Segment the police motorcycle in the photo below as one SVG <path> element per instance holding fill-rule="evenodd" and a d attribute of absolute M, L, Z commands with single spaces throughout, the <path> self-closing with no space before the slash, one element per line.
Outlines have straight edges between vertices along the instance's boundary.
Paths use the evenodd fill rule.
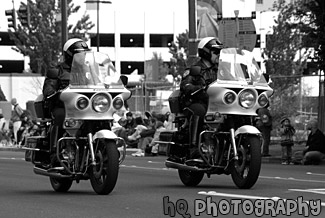
<path fill-rule="evenodd" d="M 58 192 L 67 192 L 72 185 L 73 181 L 80 182 L 80 180 L 89 180 L 93 189 L 97 194 L 104 195 L 109 194 L 114 188 L 118 179 L 119 166 L 124 160 L 126 152 L 126 145 L 123 139 L 118 137 L 112 132 L 111 128 L 113 124 L 113 116 L 116 111 L 123 107 L 124 101 L 131 97 L 131 92 L 124 87 L 127 85 L 128 80 L 126 76 L 121 76 L 116 72 L 112 63 L 107 55 L 102 53 L 89 51 L 75 54 L 72 65 L 69 85 L 65 90 L 60 90 L 57 94 L 64 105 L 66 114 L 63 128 L 65 132 L 61 138 L 58 138 L 55 151 L 51 148 L 49 138 L 50 131 L 53 121 L 49 115 L 47 101 L 43 101 L 43 95 L 38 96 L 34 104 L 36 113 L 41 125 L 43 133 L 41 136 L 34 136 L 27 138 L 26 142 L 23 148 L 25 150 L 25 160 L 34 164 L 33 173 L 49 177 L 52 188 Z M 53 167 L 48 167 L 54 152 L 58 163 Z"/>
<path fill-rule="evenodd" d="M 257 181 L 259 176 L 261 165 L 261 148 L 263 141 L 262 136 L 258 129 L 254 126 L 257 118 L 257 109 L 265 107 L 269 104 L 269 99 L 273 93 L 273 89 L 269 86 L 252 53 L 246 50 L 234 48 L 223 48 L 220 54 L 217 79 L 209 85 L 206 89 L 209 99 L 208 111 L 204 119 L 204 124 L 198 134 L 196 149 L 198 150 L 198 155 L 193 157 L 192 152 L 191 137 L 195 137 L 195 133 L 192 133 L 190 126 L 194 124 L 189 117 L 184 115 L 184 111 L 189 109 L 180 105 L 180 92 L 177 88 L 169 98 L 170 111 L 175 114 L 174 122 L 177 127 L 177 131 L 165 131 L 160 134 L 159 145 L 165 147 L 159 151 L 162 151 L 168 156 L 165 162 L 166 167 L 170 168 L 174 168 L 178 170 L 179 177 L 183 184 L 187 186 L 197 186 L 202 180 L 205 173 L 209 179 L 212 174 L 222 174 L 231 175 L 233 181 L 238 188 L 245 189 L 251 188 Z M 194 66 L 189 70 L 201 70 Z"/>

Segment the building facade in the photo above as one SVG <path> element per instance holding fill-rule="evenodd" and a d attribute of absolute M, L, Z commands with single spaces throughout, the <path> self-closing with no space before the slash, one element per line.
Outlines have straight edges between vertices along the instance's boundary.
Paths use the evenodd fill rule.
<path fill-rule="evenodd" d="M 97 11 L 97 2 L 86 4 L 84 0 L 73 0 L 74 3 L 81 6 L 80 13 L 73 16 L 69 17 L 69 23 L 75 23 L 80 18 L 83 13 L 89 14 L 91 20 L 95 25 L 91 32 L 88 42 L 92 49 L 96 50 L 98 45 L 100 51 L 108 54 L 114 63 L 117 70 L 124 74 L 145 74 L 145 62 L 152 59 L 155 53 L 162 57 L 164 62 L 169 62 L 171 57 L 168 46 L 172 41 L 176 41 L 176 37 L 189 29 L 189 11 L 188 4 L 189 0 L 139 0 L 135 1 L 129 0 L 111 0 L 111 4 L 99 3 L 99 10 Z M 23 81 L 19 82 L 19 76 L 28 66 L 28 58 L 12 50 L 13 43 L 9 38 L 8 31 L 8 23 L 4 11 L 13 8 L 12 0 L 5 0 L 0 11 L 0 74 L 1 81 L 0 84 L 8 100 L 15 96 L 22 105 L 28 100 L 35 99 L 29 95 L 16 89 L 14 84 L 7 84 L 11 81 L 16 81 L 15 84 L 30 85 Z M 204 3 L 217 4 L 222 10 L 223 17 L 232 16 L 234 9 L 241 10 L 239 16 L 245 16 L 249 15 L 254 11 L 261 11 L 256 13 L 256 19 L 253 20 L 255 25 L 257 37 L 257 42 L 253 52 L 258 62 L 261 62 L 260 48 L 265 42 L 265 35 L 270 33 L 273 19 L 273 15 L 268 12 L 271 0 L 234 0 L 230 1 L 216 0 L 196 0 Z M 97 24 L 99 28 L 99 45 L 97 42 Z M 15 0 L 15 8 L 19 8 L 19 2 Z M 241 6 L 235 9 L 234 5 Z M 99 18 L 99 23 L 97 23 L 97 15 Z M 38 94 L 42 91 L 38 89 Z"/>

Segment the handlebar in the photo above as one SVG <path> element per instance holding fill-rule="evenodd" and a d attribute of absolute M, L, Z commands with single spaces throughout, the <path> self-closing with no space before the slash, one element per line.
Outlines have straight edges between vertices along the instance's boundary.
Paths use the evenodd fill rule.
<path fill-rule="evenodd" d="M 205 86 L 197 90 L 192 93 L 191 92 L 191 96 L 192 96 L 203 90 L 205 90 L 209 87 L 207 86 Z"/>

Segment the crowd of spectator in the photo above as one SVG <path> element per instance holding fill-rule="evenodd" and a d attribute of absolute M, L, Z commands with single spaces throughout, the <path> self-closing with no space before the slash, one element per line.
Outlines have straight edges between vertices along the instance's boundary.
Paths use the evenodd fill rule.
<path fill-rule="evenodd" d="M 124 116 L 120 114 L 115 123 L 114 131 L 119 137 L 123 138 L 126 143 L 128 148 L 135 148 L 138 150 L 131 155 L 136 157 L 149 156 L 156 156 L 158 153 L 158 143 L 154 143 L 159 140 L 159 135 L 161 131 L 166 130 L 174 130 L 175 128 L 173 122 L 173 115 L 168 112 L 164 114 L 155 112 L 151 112 L 145 111 L 144 115 L 130 112 L 131 111 L 126 111 Z"/>
<path fill-rule="evenodd" d="M 1 146 L 5 146 L 20 147 L 24 145 L 25 141 L 28 136 L 33 136 L 40 135 L 40 128 L 38 123 L 33 119 L 31 114 L 29 110 L 24 110 L 20 107 L 15 98 L 10 101 L 13 107 L 11 112 L 11 116 L 10 120 L 6 120 L 2 113 L 2 109 L 0 109 L 0 142 Z"/>

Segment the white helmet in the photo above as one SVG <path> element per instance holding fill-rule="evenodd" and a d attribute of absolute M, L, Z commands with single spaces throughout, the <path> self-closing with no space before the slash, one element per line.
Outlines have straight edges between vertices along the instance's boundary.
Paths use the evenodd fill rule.
<path fill-rule="evenodd" d="M 63 48 L 63 50 L 65 58 L 69 58 L 67 57 L 70 56 L 70 58 L 76 53 L 87 51 L 89 51 L 90 50 L 88 46 L 82 39 L 76 38 L 72 38 L 68 40 L 67 41 L 64 45 Z"/>
<path fill-rule="evenodd" d="M 211 52 L 220 53 L 220 51 L 223 47 L 222 43 L 220 42 L 218 38 L 214 37 L 205 37 L 199 42 L 198 47 L 198 53 L 200 57 L 205 59 L 210 60 L 211 58 Z"/>

